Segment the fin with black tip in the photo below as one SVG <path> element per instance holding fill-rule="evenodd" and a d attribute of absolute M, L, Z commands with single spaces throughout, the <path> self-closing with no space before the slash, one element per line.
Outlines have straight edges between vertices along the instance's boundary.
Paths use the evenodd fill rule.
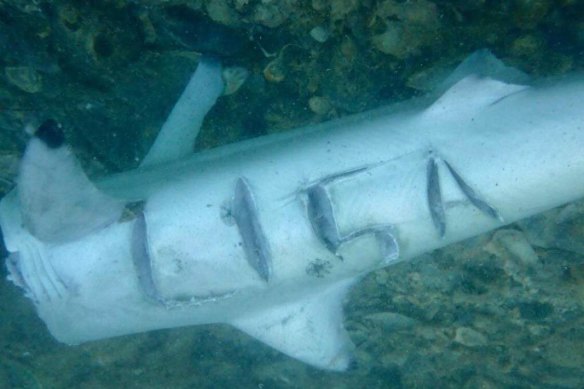
<path fill-rule="evenodd" d="M 62 130 L 54 120 L 48 120 L 41 125 L 28 145 L 21 163 L 17 187 L 24 226 L 27 230 L 41 241 L 50 242 L 65 242 L 77 239 L 118 220 L 124 208 L 124 204 L 120 201 L 111 198 L 99 191 L 87 177 L 70 149 L 65 145 Z"/>

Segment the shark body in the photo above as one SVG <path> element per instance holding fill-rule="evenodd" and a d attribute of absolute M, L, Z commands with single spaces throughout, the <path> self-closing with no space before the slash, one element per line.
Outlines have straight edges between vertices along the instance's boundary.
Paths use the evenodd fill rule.
<path fill-rule="evenodd" d="M 429 97 L 279 135 L 265 137 L 191 155 L 192 146 L 205 115 L 223 90 L 220 64 L 203 59 L 140 168 L 93 183 L 89 181 L 60 137 L 55 123 L 45 123 L 29 143 L 22 162 L 17 188 L 0 202 L 0 222 L 9 256 L 7 260 L 11 280 L 23 288 L 56 339 L 71 344 L 151 330 L 206 323 L 228 323 L 291 356 L 322 369 L 343 370 L 350 366 L 352 344 L 342 324 L 342 302 L 350 287 L 365 274 L 580 198 L 584 195 L 584 77 L 574 76 L 527 85 L 512 82 L 518 74 L 481 51 L 459 66 L 437 99 Z M 137 201 L 140 205 L 128 217 L 125 206 Z M 493 65 L 488 72 L 480 69 L 484 63 Z"/>

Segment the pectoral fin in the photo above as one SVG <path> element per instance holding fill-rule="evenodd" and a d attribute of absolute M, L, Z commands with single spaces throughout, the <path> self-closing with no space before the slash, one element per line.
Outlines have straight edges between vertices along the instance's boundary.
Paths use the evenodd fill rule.
<path fill-rule="evenodd" d="M 221 64 L 215 59 L 203 57 L 180 98 L 175 105 L 157 137 L 149 152 L 141 163 L 142 167 L 166 163 L 192 155 L 194 145 L 205 116 L 215 103 L 218 97 L 223 93 L 224 87 Z"/>
<path fill-rule="evenodd" d="M 349 367 L 352 361 L 352 352 L 353 346 L 343 325 L 342 302 L 354 280 L 349 280 L 330 286 L 320 293 L 308 296 L 281 306 L 271 307 L 265 311 L 241 318 L 232 323 L 236 327 L 272 347 L 290 356 L 319 368 L 330 370 L 343 371 Z"/>

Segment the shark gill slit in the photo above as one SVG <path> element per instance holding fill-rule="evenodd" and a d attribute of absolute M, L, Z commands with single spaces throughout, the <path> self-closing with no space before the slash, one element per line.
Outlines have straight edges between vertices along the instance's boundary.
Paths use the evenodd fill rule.
<path fill-rule="evenodd" d="M 246 258 L 249 264 L 265 282 L 270 280 L 272 269 L 272 260 L 268 242 L 261 226 L 255 201 L 252 193 L 247 181 L 243 178 L 238 178 L 235 188 L 235 192 L 232 205 L 231 213 L 241 237 Z"/>

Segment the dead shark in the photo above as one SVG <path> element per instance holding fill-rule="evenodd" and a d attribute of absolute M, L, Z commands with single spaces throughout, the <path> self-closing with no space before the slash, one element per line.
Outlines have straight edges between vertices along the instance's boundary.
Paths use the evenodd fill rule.
<path fill-rule="evenodd" d="M 8 253 L 9 279 L 23 289 L 56 339 L 71 344 L 152 330 L 207 323 L 228 323 L 280 351 L 319 368 L 342 371 L 351 364 L 352 344 L 343 326 L 342 303 L 349 289 L 368 273 L 583 197 L 584 189 L 584 77 L 575 75 L 528 84 L 523 74 L 502 64 L 487 51 L 479 51 L 464 61 L 433 95 L 330 122 L 192 154 L 192 148 L 205 116 L 225 89 L 220 63 L 204 57 L 139 168 L 93 183 L 85 176 L 55 121 L 46 121 L 32 137 L 23 156 L 17 186 L 0 202 L 0 223 Z"/>

